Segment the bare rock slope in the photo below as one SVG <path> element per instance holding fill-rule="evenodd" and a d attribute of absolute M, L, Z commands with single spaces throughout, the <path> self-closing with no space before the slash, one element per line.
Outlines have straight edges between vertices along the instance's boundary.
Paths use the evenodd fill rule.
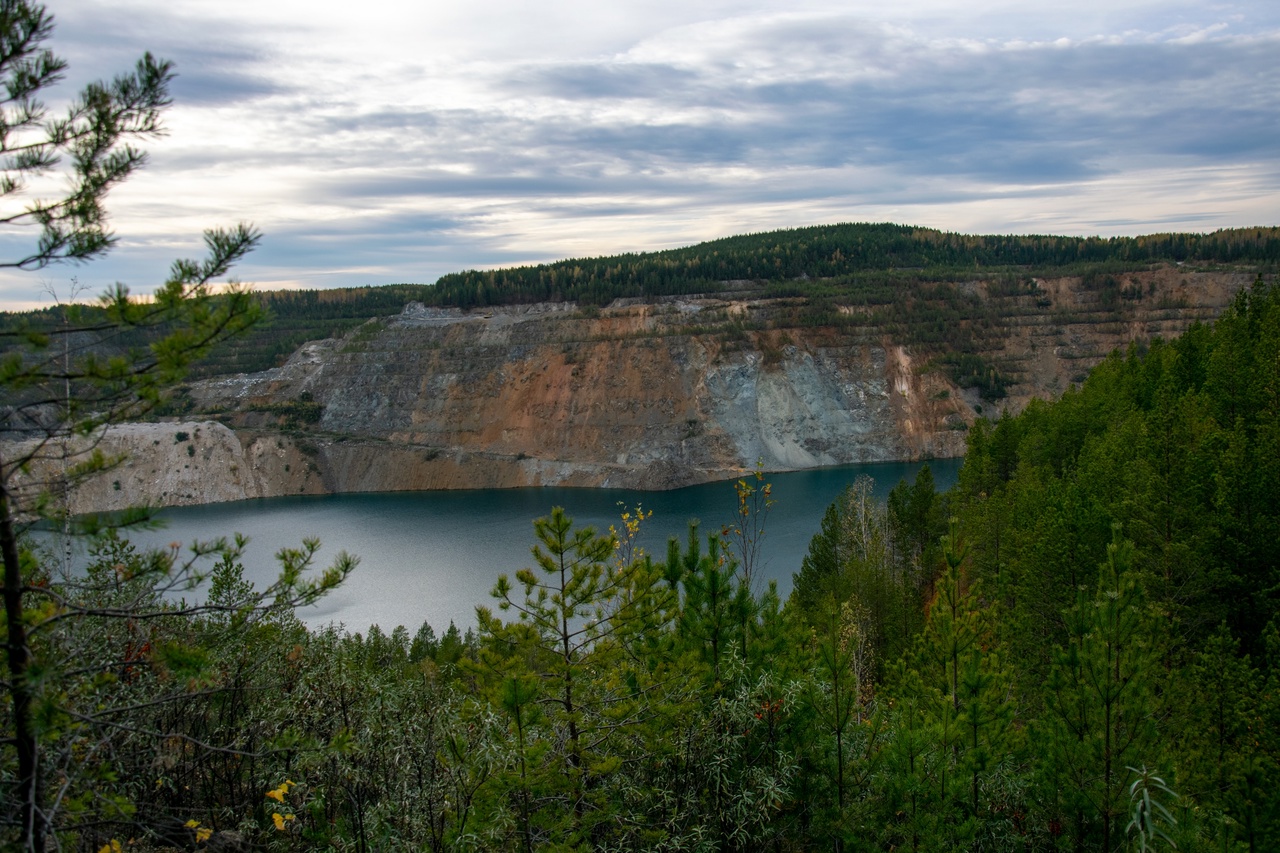
<path fill-rule="evenodd" d="M 1101 306 L 1079 279 L 1037 280 L 1024 292 L 1002 297 L 999 334 L 987 334 L 980 357 L 1012 377 L 1007 396 L 995 402 L 956 384 L 940 350 L 867 323 L 805 323 L 805 300 L 767 299 L 749 294 L 620 301 L 602 309 L 548 303 L 467 312 L 409 304 L 399 316 L 372 320 L 344 338 L 308 343 L 279 369 L 196 382 L 186 390 L 189 410 L 201 420 L 118 427 L 106 439 L 130 460 L 81 490 L 75 509 L 106 509 L 135 502 L 187 504 L 304 493 L 561 485 L 663 489 L 731 477 L 760 463 L 771 472 L 850 463 L 957 456 L 963 452 L 966 430 L 976 417 L 1059 394 L 1113 349 L 1157 335 L 1174 336 L 1194 320 L 1212 319 L 1251 275 L 1161 269 L 1129 276 L 1133 304 Z M 995 300 L 982 280 L 960 284 L 975 301 Z M 858 308 L 837 306 L 842 315 L 858 315 Z"/>
<path fill-rule="evenodd" d="M 240 426 L 263 428 L 290 416 L 286 406 L 314 407 L 316 434 L 325 436 L 315 454 L 332 490 L 486 487 L 528 485 L 618 486 L 663 489 L 735 475 L 760 460 L 770 470 L 955 455 L 963 450 L 963 424 L 974 415 L 959 395 L 938 394 L 950 387 L 940 374 L 915 371 L 902 347 L 878 340 L 862 341 L 819 332 L 804 336 L 764 331 L 734 337 L 719 333 L 671 334 L 699 314 L 747 309 L 717 300 L 677 300 L 655 304 L 623 304 L 586 317 L 568 305 L 539 305 L 468 314 L 411 305 L 398 317 L 371 325 L 345 340 L 310 344 L 281 369 L 205 383 L 190 392 L 200 408 L 235 412 Z"/>

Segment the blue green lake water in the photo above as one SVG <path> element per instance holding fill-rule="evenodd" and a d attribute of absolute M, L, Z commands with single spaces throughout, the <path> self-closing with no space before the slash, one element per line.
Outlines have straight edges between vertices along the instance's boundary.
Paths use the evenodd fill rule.
<path fill-rule="evenodd" d="M 241 533 L 250 538 L 243 560 L 248 578 L 263 586 L 275 573 L 274 554 L 282 547 L 297 546 L 305 536 L 317 536 L 322 541 L 321 564 L 327 564 L 341 549 L 360 557 L 360 565 L 339 590 L 300 614 L 312 627 L 337 622 L 356 632 L 376 623 L 388 631 L 399 623 L 414 631 L 426 619 L 440 632 L 452 619 L 461 629 L 473 625 L 475 605 L 486 604 L 498 575 L 532 565 L 533 520 L 561 505 L 578 525 L 594 525 L 600 532 L 617 523 L 623 508 L 641 505 L 654 513 L 642 530 L 641 543 L 654 556 L 664 556 L 669 536 L 686 537 L 689 519 L 700 519 L 704 531 L 718 530 L 732 520 L 737 503 L 732 482 L 720 482 L 664 492 L 599 489 L 538 488 L 435 492 L 371 493 L 256 500 L 165 510 L 165 529 L 133 534 L 135 541 L 156 545 Z M 827 505 L 861 473 L 873 477 L 881 500 L 901 478 L 913 479 L 923 463 L 883 463 L 770 475 L 775 503 L 767 518 L 760 585 L 776 579 L 784 599 Z M 940 491 L 954 484 L 961 460 L 929 462 Z"/>

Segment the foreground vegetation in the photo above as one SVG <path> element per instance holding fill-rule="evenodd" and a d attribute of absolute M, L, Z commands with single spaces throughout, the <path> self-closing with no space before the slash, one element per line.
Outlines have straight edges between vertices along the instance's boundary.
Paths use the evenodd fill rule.
<path fill-rule="evenodd" d="M 24 564 L 33 659 L 44 669 L 33 683 L 49 832 L 67 850 L 175 844 L 212 848 L 251 843 L 271 849 L 707 850 L 1275 850 L 1280 837 L 1280 290 L 1262 283 L 1243 293 L 1214 326 L 1109 359 L 1064 398 L 974 429 L 957 487 L 938 495 L 927 472 L 877 505 L 866 482 L 855 483 L 828 511 L 787 601 L 751 582 L 753 555 L 771 497 L 762 478 L 739 482 L 739 526 L 723 531 L 692 530 L 661 555 L 634 547 L 644 516 L 628 512 L 614 532 L 577 529 L 558 509 L 534 524 L 533 566 L 497 580 L 493 603 L 469 630 L 309 631 L 291 613 L 299 592 L 306 550 L 284 554 L 288 585 L 263 598 L 242 581 L 234 546 L 204 549 L 213 587 L 197 612 L 163 595 L 163 583 L 186 565 L 175 550 L 146 556 L 111 531 L 98 538 L 88 575 L 70 581 L 49 568 L 57 562 L 28 551 Z M 15 756 L 6 749 L 0 769 L 11 797 Z"/>

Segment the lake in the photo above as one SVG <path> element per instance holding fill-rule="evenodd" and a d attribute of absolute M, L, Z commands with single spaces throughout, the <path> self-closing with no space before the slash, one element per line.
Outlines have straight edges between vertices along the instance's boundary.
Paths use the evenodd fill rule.
<path fill-rule="evenodd" d="M 251 538 L 243 559 L 246 577 L 261 586 L 275 576 L 274 554 L 282 547 L 297 546 L 307 535 L 321 538 L 320 565 L 327 565 L 341 549 L 360 557 L 360 565 L 336 592 L 299 614 L 312 627 L 338 622 L 351 631 L 364 631 L 373 623 L 388 631 L 403 623 L 413 634 L 425 619 L 440 633 L 453 620 L 461 630 L 474 625 L 475 606 L 492 602 L 489 594 L 499 575 L 532 565 L 533 519 L 548 514 L 552 506 L 562 506 L 579 526 L 589 524 L 604 532 L 611 523 L 620 527 L 620 513 L 639 504 L 654 513 L 642 530 L 640 543 L 656 557 L 664 557 L 669 536 L 686 539 L 689 519 L 701 519 L 703 531 L 717 531 L 734 518 L 736 499 L 733 482 L 720 482 L 664 492 L 599 489 L 542 488 L 433 492 L 368 493 L 256 500 L 164 510 L 165 529 L 132 533 L 135 542 L 159 546 L 240 533 Z M 881 500 L 903 478 L 913 479 L 924 463 L 882 463 L 768 475 L 775 502 L 766 521 L 760 588 L 775 579 L 784 599 L 828 504 L 861 473 L 873 477 Z M 940 491 L 955 483 L 960 459 L 929 462 Z"/>

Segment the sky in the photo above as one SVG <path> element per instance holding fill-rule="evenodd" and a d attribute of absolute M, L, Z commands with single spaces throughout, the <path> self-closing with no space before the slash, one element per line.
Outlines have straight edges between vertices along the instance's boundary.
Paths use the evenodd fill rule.
<path fill-rule="evenodd" d="M 94 295 L 120 280 L 141 295 L 153 291 L 175 258 L 200 257 L 203 230 L 245 221 L 263 231 L 262 245 L 235 269 L 236 277 L 263 290 L 428 282 L 453 271 L 675 247 L 729 235 L 834 222 L 887 221 L 974 233 L 1138 234 L 1280 224 L 1280 2 L 1097 0 L 876 0 L 612 0 L 369 0 L 344 4 L 310 0 L 48 0 L 57 25 L 49 45 L 70 64 L 66 79 L 47 99 L 54 106 L 88 82 L 127 71 L 146 50 L 174 62 L 177 74 L 164 137 L 143 141 L 150 163 L 107 199 L 118 244 L 104 260 L 0 275 L 0 309 L 39 307 L 75 293 Z M 13 227 L 0 233 L 0 259 L 13 259 L 36 235 Z"/>

